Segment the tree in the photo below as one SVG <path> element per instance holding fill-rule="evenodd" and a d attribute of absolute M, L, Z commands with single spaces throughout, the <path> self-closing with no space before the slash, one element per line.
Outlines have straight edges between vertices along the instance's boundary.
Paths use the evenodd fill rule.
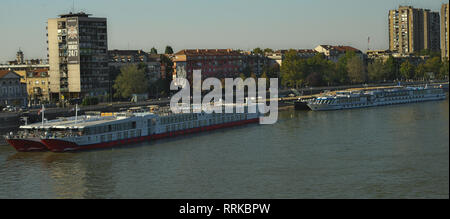
<path fill-rule="evenodd" d="M 382 60 L 381 59 L 377 59 L 367 65 L 369 66 L 367 67 L 369 80 L 373 82 L 379 82 L 385 80 L 387 77 L 387 70 Z"/>
<path fill-rule="evenodd" d="M 300 88 L 303 83 L 306 77 L 305 70 L 306 63 L 298 57 L 296 50 L 292 50 L 292 49 L 285 53 L 285 58 L 282 65 L 280 69 L 281 71 L 281 76 L 283 85 L 289 87 L 293 87 Z"/>
<path fill-rule="evenodd" d="M 310 74 L 306 77 L 306 83 L 310 86 L 319 86 L 323 84 L 323 81 L 322 74 L 321 74 L 317 72 L 314 72 Z"/>
<path fill-rule="evenodd" d="M 152 47 L 150 51 L 150 54 L 158 54 L 157 49 L 154 47 Z"/>
<path fill-rule="evenodd" d="M 351 82 L 354 83 L 361 83 L 366 81 L 366 78 L 365 67 L 363 62 L 357 55 L 353 56 L 347 61 L 347 68 L 348 76 Z"/>
<path fill-rule="evenodd" d="M 115 97 L 128 98 L 133 94 L 140 94 L 148 92 L 148 80 L 143 69 L 139 69 L 136 65 L 126 65 L 121 68 L 121 73 L 119 74 L 114 82 L 113 88 L 115 89 Z"/>
<path fill-rule="evenodd" d="M 279 78 L 280 68 L 279 64 L 271 65 L 268 64 L 263 66 L 263 73 L 265 73 L 266 74 L 268 78 Z"/>
<path fill-rule="evenodd" d="M 422 80 L 427 78 L 426 71 L 427 73 L 425 65 L 422 63 L 418 65 L 415 71 L 414 79 L 419 80 L 423 79 Z"/>
<path fill-rule="evenodd" d="M 258 47 L 254 49 L 253 52 L 255 54 L 259 54 L 264 55 L 264 51 L 260 48 Z"/>
<path fill-rule="evenodd" d="M 400 73 L 403 79 L 407 80 L 408 79 L 412 79 L 414 76 L 415 68 L 414 70 L 414 65 L 412 65 L 408 60 L 404 62 L 403 62 L 400 67 Z"/>
<path fill-rule="evenodd" d="M 440 57 L 432 57 L 434 58 L 429 58 L 425 63 L 425 68 L 427 72 L 433 72 L 435 75 L 439 74 L 440 70 L 442 64 L 441 59 Z"/>
<path fill-rule="evenodd" d="M 400 64 L 397 59 L 395 59 L 391 54 L 386 61 L 385 64 L 385 65 L 387 72 L 387 79 L 392 80 L 396 80 L 396 79 L 400 78 L 400 73 L 399 68 L 400 70 Z"/>
<path fill-rule="evenodd" d="M 443 79 L 448 79 L 449 75 L 449 61 L 447 60 L 448 61 L 444 61 L 441 66 L 439 73 L 438 78 L 442 80 Z"/>
<path fill-rule="evenodd" d="M 273 53 L 274 51 L 272 49 L 268 48 L 264 49 L 263 52 L 264 54 L 269 53 Z"/>
<path fill-rule="evenodd" d="M 248 66 L 245 66 L 243 70 L 242 69 L 242 73 L 246 76 L 244 77 L 250 77 L 251 73 L 252 74 L 250 66 L 246 65 Z"/>
<path fill-rule="evenodd" d="M 172 47 L 170 46 L 166 46 L 165 50 L 165 54 L 173 54 L 174 53 Z"/>

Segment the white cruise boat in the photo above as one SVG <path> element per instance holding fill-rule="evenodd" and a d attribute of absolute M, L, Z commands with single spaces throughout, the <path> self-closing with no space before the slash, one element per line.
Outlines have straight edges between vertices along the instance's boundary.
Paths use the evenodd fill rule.
<path fill-rule="evenodd" d="M 326 95 L 318 97 L 307 104 L 310 109 L 314 111 L 335 110 L 358 108 L 378 106 L 419 102 L 435 100 L 442 100 L 446 98 L 446 94 L 444 90 L 441 86 L 437 87 L 430 87 L 426 86 L 424 87 L 400 87 L 385 89 L 381 89 L 352 92 L 348 91 L 337 92 L 333 95 Z"/>
<path fill-rule="evenodd" d="M 236 112 L 235 106 L 233 113 L 206 113 L 203 111 L 200 113 L 195 113 L 189 105 L 190 113 L 172 113 L 168 110 L 161 109 L 157 112 L 142 111 L 136 112 L 102 113 L 97 115 L 86 115 L 74 117 L 70 117 L 22 126 L 21 125 L 19 133 L 10 133 L 5 140 L 19 151 L 49 150 L 55 152 L 73 151 L 77 150 L 110 147 L 180 135 L 210 130 L 259 122 L 259 113 L 256 106 L 256 112 L 248 112 L 249 106 L 243 106 L 244 113 Z"/>

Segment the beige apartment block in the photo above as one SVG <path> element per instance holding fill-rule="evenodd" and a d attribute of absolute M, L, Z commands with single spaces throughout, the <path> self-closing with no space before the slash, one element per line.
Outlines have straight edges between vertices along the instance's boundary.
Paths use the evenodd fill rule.
<path fill-rule="evenodd" d="M 447 3 L 448 4 L 443 4 L 441 8 L 441 47 L 442 59 L 445 60 L 445 58 L 448 62 L 449 58 L 449 32 L 448 34 L 449 26 L 449 4 Z"/>
<path fill-rule="evenodd" d="M 75 98 L 85 96 L 94 96 L 107 94 L 110 86 L 108 69 L 107 44 L 107 23 L 106 18 L 102 18 L 88 17 L 91 15 L 81 12 L 61 15 L 57 18 L 48 19 L 47 31 L 48 37 L 48 46 L 50 85 L 51 99 L 56 100 Z"/>
<path fill-rule="evenodd" d="M 427 9 L 417 9 L 410 6 L 399 6 L 398 10 L 390 10 L 388 15 L 389 19 L 389 50 L 396 53 L 404 54 L 408 54 L 421 51 L 426 49 L 432 51 L 439 51 L 440 47 L 440 17 L 438 12 L 433 12 Z"/>

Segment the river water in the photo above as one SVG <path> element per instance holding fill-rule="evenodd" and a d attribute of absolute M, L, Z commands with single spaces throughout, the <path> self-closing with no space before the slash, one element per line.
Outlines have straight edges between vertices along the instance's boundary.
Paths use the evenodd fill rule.
<path fill-rule="evenodd" d="M 290 110 L 280 112 L 278 123 L 271 125 L 250 125 L 185 136 L 110 149 L 71 153 L 38 152 L 34 153 L 19 153 L 9 146 L 0 146 L 0 198 L 449 198 L 449 99 L 441 101 L 327 112 L 298 111 Z"/>

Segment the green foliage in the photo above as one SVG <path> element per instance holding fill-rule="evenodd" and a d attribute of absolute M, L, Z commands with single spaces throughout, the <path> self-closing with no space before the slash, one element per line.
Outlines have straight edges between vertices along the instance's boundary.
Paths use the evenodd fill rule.
<path fill-rule="evenodd" d="M 126 65 L 121 68 L 121 73 L 117 77 L 114 83 L 113 87 L 115 91 L 115 97 L 128 98 L 133 94 L 137 94 L 146 93 L 148 90 L 148 80 L 145 73 L 143 69 L 139 69 L 136 65 Z"/>
<path fill-rule="evenodd" d="M 415 69 L 414 65 L 412 65 L 408 60 L 404 62 L 403 62 L 400 67 L 400 73 L 402 77 L 404 80 L 413 78 L 415 73 Z"/>
<path fill-rule="evenodd" d="M 144 72 L 147 71 L 148 67 L 149 66 L 145 63 L 141 62 L 137 65 L 137 67 L 139 70 L 143 70 Z"/>
<path fill-rule="evenodd" d="M 434 58 L 429 58 L 425 63 L 425 68 L 427 72 L 432 72 L 436 74 L 438 74 L 440 70 L 442 64 L 441 59 L 440 57 L 432 57 Z"/>
<path fill-rule="evenodd" d="M 418 52 L 415 52 L 414 55 L 419 56 L 429 56 L 431 58 L 438 57 L 442 56 L 441 55 L 440 49 L 439 51 L 432 51 L 428 49 L 425 49 Z"/>
<path fill-rule="evenodd" d="M 99 99 L 96 97 L 90 97 L 88 96 L 84 98 L 81 104 L 81 105 L 85 106 L 92 105 L 97 105 L 99 103 Z"/>
<path fill-rule="evenodd" d="M 260 48 L 259 47 L 255 48 L 252 52 L 256 54 L 259 54 L 264 55 L 264 51 Z"/>
<path fill-rule="evenodd" d="M 447 60 L 448 61 L 444 61 L 441 66 L 439 73 L 438 78 L 442 80 L 443 79 L 448 79 L 449 77 L 449 61 Z"/>
<path fill-rule="evenodd" d="M 158 54 L 157 49 L 154 47 L 152 47 L 150 51 L 150 54 Z"/>
<path fill-rule="evenodd" d="M 399 77 L 400 79 L 400 71 L 399 71 L 401 63 L 391 55 L 390 55 L 388 59 L 386 60 L 385 65 L 387 72 L 387 79 L 390 80 L 397 80 Z"/>
<path fill-rule="evenodd" d="M 172 47 L 170 46 L 166 46 L 165 50 L 165 54 L 173 54 L 174 53 Z"/>
<path fill-rule="evenodd" d="M 348 76 L 351 82 L 354 83 L 361 83 L 365 82 L 367 77 L 366 76 L 365 67 L 363 62 L 359 57 L 354 55 L 348 60 L 347 61 L 347 66 Z"/>
<path fill-rule="evenodd" d="M 263 68 L 263 73 L 267 75 L 268 78 L 279 78 L 280 69 L 279 65 L 264 65 Z"/>
<path fill-rule="evenodd" d="M 264 55 L 266 53 L 272 53 L 275 51 L 271 50 L 273 49 L 267 48 L 263 50 Z"/>
<path fill-rule="evenodd" d="M 166 72 L 164 73 L 166 74 L 165 77 L 169 82 L 168 82 L 170 86 L 170 83 L 172 80 L 173 68 L 173 64 L 172 60 L 168 57 L 164 55 L 162 55 L 160 56 L 161 60 L 161 63 L 164 65 L 165 69 Z"/>
<path fill-rule="evenodd" d="M 280 69 L 281 71 L 282 84 L 285 86 L 290 87 L 296 87 L 296 88 L 300 87 L 303 83 L 304 79 L 306 78 L 305 71 L 305 64 L 303 60 L 299 59 L 299 58 L 296 51 L 294 50 L 289 50 L 285 55 L 285 57 L 283 61 L 283 63 Z"/>
<path fill-rule="evenodd" d="M 282 84 L 289 87 L 293 87 L 300 88 L 303 84 L 307 84 L 310 86 L 317 86 L 322 85 L 326 83 L 331 84 L 336 80 L 336 75 L 334 70 L 335 66 L 333 62 L 327 60 L 323 54 L 317 54 L 313 57 L 306 59 L 299 57 L 295 50 L 289 50 L 285 55 L 281 69 L 280 68 L 281 74 Z"/>
<path fill-rule="evenodd" d="M 252 74 L 250 66 L 247 65 L 242 71 L 242 72 L 245 76 L 246 77 L 250 77 L 251 73 Z"/>
<path fill-rule="evenodd" d="M 427 71 L 425 65 L 422 63 L 420 64 L 416 67 L 415 72 L 414 79 L 418 80 L 422 80 L 427 79 L 427 73 L 426 75 Z"/>
<path fill-rule="evenodd" d="M 386 79 L 388 75 L 388 71 L 387 68 L 381 59 L 377 59 L 367 65 L 369 66 L 367 67 L 369 80 L 373 82 L 380 82 Z"/>

